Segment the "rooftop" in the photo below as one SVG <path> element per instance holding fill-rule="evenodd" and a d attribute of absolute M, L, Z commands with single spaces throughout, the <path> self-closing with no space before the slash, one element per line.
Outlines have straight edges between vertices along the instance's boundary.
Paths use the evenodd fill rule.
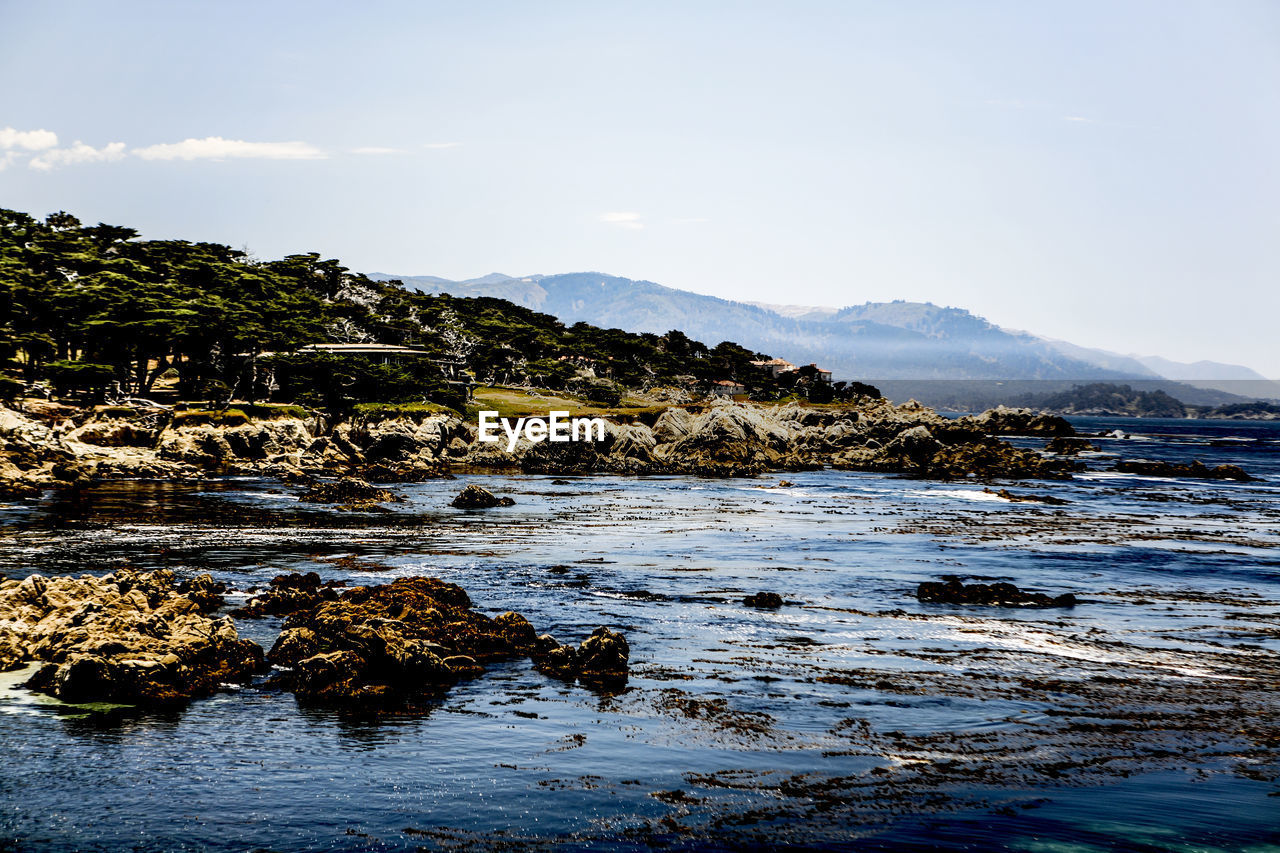
<path fill-rule="evenodd" d="M 419 354 L 426 355 L 427 351 L 422 349 L 409 347 L 371 343 L 325 343 L 323 344 L 311 344 L 298 348 L 303 351 L 319 351 L 324 352 L 362 354 L 366 353 L 383 354 Z"/>

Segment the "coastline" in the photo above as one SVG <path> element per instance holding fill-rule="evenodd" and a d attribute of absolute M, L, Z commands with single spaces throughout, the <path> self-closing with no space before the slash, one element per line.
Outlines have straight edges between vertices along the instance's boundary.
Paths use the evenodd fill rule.
<path fill-rule="evenodd" d="M 1215 829 L 1195 812 L 1160 819 L 1209 849 L 1273 840 L 1254 817 L 1264 813 L 1276 751 L 1274 584 L 1262 564 L 1279 544 L 1264 522 L 1274 508 L 1274 474 L 1257 484 L 1082 477 L 1052 485 L 1064 506 L 1006 501 L 971 483 L 922 481 L 889 474 L 823 470 L 750 480 L 678 476 L 486 474 L 400 485 L 407 500 L 383 515 L 298 503 L 300 489 L 256 478 L 176 484 L 104 482 L 40 508 L 56 524 L 7 527 L 6 574 L 34 562 L 53 574 L 122 559 L 146 570 L 208 571 L 236 587 L 228 607 L 241 607 L 282 570 L 312 571 L 349 585 L 382 584 L 428 571 L 470 589 L 477 608 L 491 615 L 511 609 L 576 644 L 601 622 L 623 627 L 633 649 L 626 690 L 610 697 L 546 677 L 526 662 L 500 663 L 410 716 L 369 717 L 305 705 L 255 682 L 173 712 L 119 709 L 89 726 L 81 708 L 47 706 L 35 717 L 0 716 L 0 726 L 20 726 L 35 768 L 93 750 L 78 779 L 117 772 L 126 756 L 139 755 L 162 794 L 133 808 L 130 825 L 110 816 L 58 830 L 70 849 L 110 849 L 112 831 L 142 832 L 161 848 L 176 832 L 205 849 L 226 849 L 218 831 L 274 848 L 381 849 L 626 846 L 851 845 L 862 839 L 904 850 L 921 822 L 953 826 L 941 849 L 962 849 L 966 825 L 995 848 L 1015 849 L 1030 835 L 1057 835 L 1051 820 L 1108 803 L 1118 817 L 1110 832 L 1133 843 L 1155 828 L 1137 804 L 1194 786 L 1244 814 L 1237 825 Z M 955 572 L 1080 597 L 1074 608 L 970 607 L 915 601 L 915 584 Z M 472 482 L 516 498 L 511 508 L 477 512 L 448 508 L 446 498 Z M 280 630 L 279 618 L 235 620 L 243 635 L 270 646 Z M 69 788 L 7 781 L 26 804 L 48 803 Z M 0 815 L 26 838 L 50 831 L 37 812 Z M 743 595 L 778 589 L 786 602 L 775 612 L 743 606 Z M 232 807 L 250 789 L 262 816 L 242 825 Z M 475 806 L 479 780 L 503 802 L 508 815 Z M 126 787 L 95 791 L 90 801 L 125 808 Z M 173 775 L 193 763 L 201 768 L 199 791 Z M 312 770 L 290 785 L 299 761 Z M 129 751 L 110 745 L 119 730 Z"/>

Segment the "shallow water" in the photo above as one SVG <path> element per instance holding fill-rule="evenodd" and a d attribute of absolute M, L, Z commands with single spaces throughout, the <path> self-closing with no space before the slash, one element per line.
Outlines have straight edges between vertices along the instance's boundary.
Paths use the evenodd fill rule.
<path fill-rule="evenodd" d="M 297 489 L 258 479 L 221 480 L 198 486 L 115 482 L 72 496 L 0 507 L 0 571 L 9 576 L 110 571 L 114 561 L 213 575 L 244 590 L 284 571 L 312 571 L 356 585 L 423 573 L 461 584 L 483 612 L 518 611 L 562 641 L 578 642 L 601 623 L 627 633 L 634 671 L 627 692 L 609 697 L 547 679 L 523 662 L 500 665 L 454 688 L 430 714 L 374 719 L 299 707 L 291 696 L 246 687 L 163 714 L 66 706 L 20 689 L 0 689 L 0 835 L 22 850 L 405 850 L 542 842 L 562 848 L 727 848 L 763 843 L 873 849 L 1144 850 L 1279 849 L 1275 743 L 1216 717 L 1178 733 L 1176 744 L 1149 744 L 1152 715 L 1189 690 L 1210 716 L 1227 707 L 1267 717 L 1267 691 L 1231 692 L 1277 670 L 1280 634 L 1280 423 L 1078 419 L 1081 433 L 1120 428 L 1130 439 L 1095 439 L 1102 453 L 1083 457 L 1094 470 L 1069 483 L 1009 483 L 1011 491 L 1062 496 L 1065 507 L 1006 502 L 973 483 L 930 483 L 874 474 L 822 471 L 737 481 L 684 478 L 477 476 L 396 487 L 408 500 L 386 514 L 349 513 L 296 502 Z M 1065 713 L 1099 715 L 1054 686 L 1055 680 L 1129 683 L 1145 727 L 1128 755 L 1058 722 Z M 1083 599 L 1074 609 L 960 608 L 916 603 L 914 586 L 944 574 L 1006 579 L 1026 588 Z M 1238 465 L 1263 479 L 1248 484 L 1136 477 L 1109 472 L 1108 455 Z M 447 502 L 468 481 L 514 497 L 517 506 L 485 512 L 453 511 Z M 744 593 L 780 591 L 789 604 L 775 613 L 742 606 Z M 240 620 L 241 634 L 270 646 L 278 620 Z"/>

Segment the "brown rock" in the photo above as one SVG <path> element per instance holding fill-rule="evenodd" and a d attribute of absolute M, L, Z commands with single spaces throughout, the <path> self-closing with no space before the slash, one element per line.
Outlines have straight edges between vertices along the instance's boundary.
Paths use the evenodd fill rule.
<path fill-rule="evenodd" d="M 353 477 L 343 477 L 336 481 L 317 482 L 298 499 L 304 502 L 338 504 L 345 508 L 367 508 L 376 506 L 386 502 L 400 502 L 404 499 L 388 490 L 377 487 L 363 480 Z"/>
<path fill-rule="evenodd" d="M 1196 460 L 1188 464 L 1173 463 L 1160 461 L 1138 461 L 1123 460 L 1116 463 L 1114 471 L 1150 476 L 1227 480 L 1247 482 L 1256 479 L 1237 466 L 1233 465 L 1222 465 L 1211 468 Z"/>
<path fill-rule="evenodd" d="M 776 609 L 782 607 L 784 603 L 782 598 L 779 594 L 772 592 L 762 591 L 755 594 L 746 596 L 743 600 L 743 604 L 750 607 L 761 609 Z"/>
<path fill-rule="evenodd" d="M 460 509 L 484 509 L 498 507 L 512 506 L 516 502 L 511 498 L 506 496 L 500 497 L 496 496 L 491 492 L 477 485 L 472 484 L 465 487 L 461 493 L 453 499 L 450 505 Z"/>
<path fill-rule="evenodd" d="M 100 578 L 89 576 L 44 578 L 35 574 L 19 582 L 0 582 L 0 670 L 32 662 L 46 662 L 27 686 L 70 701 L 110 701 L 137 704 L 177 704 L 216 692 L 225 683 L 244 683 L 262 668 L 263 654 L 258 644 L 240 639 L 228 618 L 213 619 L 201 614 L 202 604 L 182 593 L 168 570 L 140 574 L 126 568 Z M 211 605 L 214 583 L 199 577 L 190 583 L 205 607 Z"/>
<path fill-rule="evenodd" d="M 963 584 L 957 577 L 947 577 L 941 582 L 924 582 L 919 585 L 916 594 L 919 601 L 926 603 L 964 604 L 998 606 L 1063 607 L 1074 607 L 1078 601 L 1071 592 L 1054 597 L 1039 593 L 1026 592 L 1008 582 Z"/>

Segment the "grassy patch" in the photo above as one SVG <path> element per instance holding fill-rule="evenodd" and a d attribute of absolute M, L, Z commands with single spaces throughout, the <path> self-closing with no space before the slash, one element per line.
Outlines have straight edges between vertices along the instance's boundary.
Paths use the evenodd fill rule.
<path fill-rule="evenodd" d="M 255 421 L 286 419 L 305 419 L 311 416 L 306 408 L 294 404 L 244 403 L 221 410 L 203 408 L 187 403 L 179 403 L 175 408 L 173 418 L 173 426 L 212 424 L 223 426 L 235 426 Z"/>
<path fill-rule="evenodd" d="M 237 407 L 252 419 L 260 420 L 283 419 L 287 418 L 298 419 L 306 419 L 311 416 L 307 409 L 301 406 L 292 404 L 267 404 L 239 404 Z"/>
<path fill-rule="evenodd" d="M 172 424 L 175 427 L 204 425 L 235 426 L 242 425 L 250 422 L 249 416 L 239 408 L 230 408 L 223 410 L 192 409 L 188 408 L 174 413 Z"/>
<path fill-rule="evenodd" d="M 617 406 L 600 406 L 581 397 L 563 392 L 487 386 L 479 386 L 474 391 L 474 398 L 467 408 L 467 417 L 474 422 L 481 410 L 497 412 L 499 417 L 514 418 L 529 416 L 546 416 L 551 410 L 568 411 L 571 416 L 603 417 L 621 421 L 643 420 L 651 421 L 672 405 L 667 403 L 655 404 L 648 400 L 632 397 Z"/>
<path fill-rule="evenodd" d="M 365 420 L 382 420 L 396 418 L 408 418 L 419 419 L 438 414 L 445 414 L 461 417 L 461 413 L 447 406 L 430 402 L 409 402 L 405 403 L 358 403 L 353 409 L 354 417 Z"/>

